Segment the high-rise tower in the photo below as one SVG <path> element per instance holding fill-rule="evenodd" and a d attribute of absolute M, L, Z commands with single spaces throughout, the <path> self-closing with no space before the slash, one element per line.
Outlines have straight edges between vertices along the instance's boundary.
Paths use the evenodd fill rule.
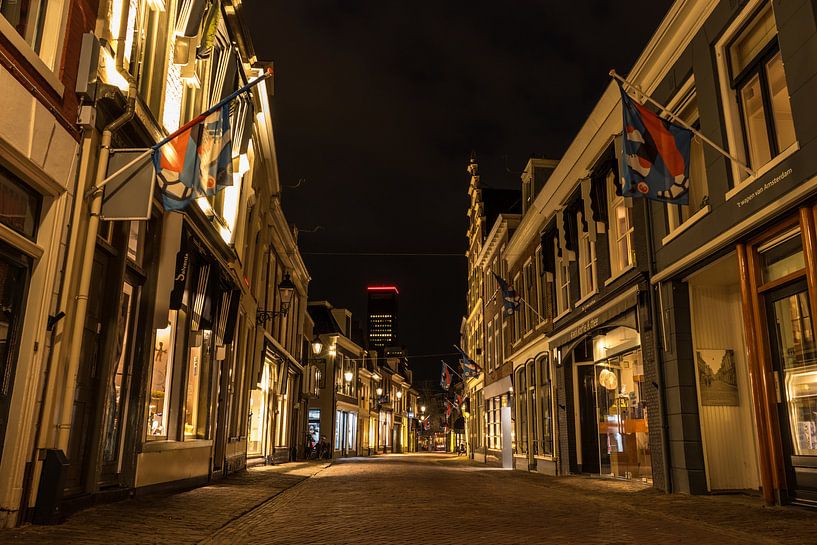
<path fill-rule="evenodd" d="M 399 292 L 396 286 L 371 286 L 367 287 L 368 295 L 368 328 L 367 332 L 368 348 L 377 350 L 382 355 L 386 347 L 396 345 L 398 341 L 398 298 Z"/>

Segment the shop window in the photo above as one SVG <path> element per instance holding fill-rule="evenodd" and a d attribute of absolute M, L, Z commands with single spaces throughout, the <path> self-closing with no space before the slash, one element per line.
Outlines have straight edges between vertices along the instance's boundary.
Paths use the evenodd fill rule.
<path fill-rule="evenodd" d="M 799 229 L 794 229 L 759 247 L 758 251 L 760 255 L 760 266 L 763 283 L 769 283 L 805 269 L 805 261 Z"/>
<path fill-rule="evenodd" d="M 528 445 L 528 407 L 527 386 L 524 366 L 517 370 L 515 380 L 516 384 L 515 391 L 517 392 L 516 399 L 516 450 L 520 453 L 526 453 Z"/>
<path fill-rule="evenodd" d="M 688 205 L 667 204 L 669 232 L 673 231 L 685 222 L 703 207 L 708 199 L 708 190 L 703 143 L 698 136 L 694 136 L 691 142 L 690 152 Z M 680 95 L 671 106 L 673 113 L 691 127 L 700 130 L 699 112 L 696 93 L 693 79 L 682 87 Z"/>
<path fill-rule="evenodd" d="M 185 418 L 184 425 L 184 438 L 206 439 L 209 435 L 210 397 L 210 381 L 213 362 L 213 340 L 211 331 L 205 330 L 190 334 L 191 344 L 188 357 L 187 384 L 184 411 Z"/>
<path fill-rule="evenodd" d="M 534 369 L 536 373 L 535 384 L 536 405 L 539 423 L 535 454 L 546 455 L 553 455 L 552 398 L 549 363 L 548 358 L 544 356 L 536 360 Z"/>
<path fill-rule="evenodd" d="M 635 263 L 633 250 L 632 237 L 634 229 L 632 219 L 632 210 L 626 205 L 624 197 L 616 194 L 615 181 L 615 174 L 612 170 L 607 176 L 607 189 L 609 197 L 609 201 L 610 235 L 609 241 L 611 264 L 611 275 L 614 277 L 632 267 Z"/>
<path fill-rule="evenodd" d="M 8 170 L 0 166 L 0 223 L 31 240 L 35 240 L 38 226 L 42 200 L 41 196 L 22 182 Z"/>
<path fill-rule="evenodd" d="M 0 459 L 2 455 L 5 436 L 6 426 L 11 408 L 12 396 L 18 358 L 18 350 L 22 324 L 25 311 L 25 296 L 27 289 L 29 263 L 20 260 L 20 252 L 6 251 L 7 247 L 0 242 Z"/>
<path fill-rule="evenodd" d="M 602 474 L 627 479 L 638 479 L 649 483 L 652 478 L 651 454 L 649 446 L 649 437 L 644 369 L 641 352 L 637 350 L 623 355 L 609 358 L 595 366 L 596 389 L 596 405 L 598 417 L 600 469 Z"/>
<path fill-rule="evenodd" d="M 169 439 L 168 429 L 171 409 L 170 396 L 173 374 L 173 361 L 178 311 L 169 311 L 169 324 L 165 328 L 156 330 L 152 366 L 150 389 L 150 397 L 148 403 L 146 435 L 148 440 Z"/>
<path fill-rule="evenodd" d="M 761 8 L 745 22 L 726 46 L 726 58 L 728 62 L 729 82 L 737 108 L 735 123 L 740 128 L 735 135 L 737 147 L 742 149 L 750 166 L 757 170 L 794 144 L 796 139 L 783 61 L 779 48 L 775 17 L 771 2 L 763 2 Z"/>
<path fill-rule="evenodd" d="M 590 237 L 590 233 L 586 231 L 582 231 L 579 235 L 579 265 L 580 291 L 581 297 L 585 297 L 596 291 L 596 270 L 597 264 L 595 244 Z M 582 226 L 582 211 L 577 212 L 577 225 Z"/>

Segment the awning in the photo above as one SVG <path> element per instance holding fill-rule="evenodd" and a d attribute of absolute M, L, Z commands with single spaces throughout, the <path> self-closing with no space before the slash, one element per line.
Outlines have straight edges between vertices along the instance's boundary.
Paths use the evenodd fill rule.
<path fill-rule="evenodd" d="M 483 388 L 483 398 L 486 400 L 508 392 L 512 386 L 511 376 L 509 375 L 497 381 L 488 385 Z"/>

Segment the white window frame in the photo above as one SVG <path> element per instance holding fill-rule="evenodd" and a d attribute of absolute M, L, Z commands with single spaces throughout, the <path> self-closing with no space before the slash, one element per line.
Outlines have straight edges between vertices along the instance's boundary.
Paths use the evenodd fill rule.
<path fill-rule="evenodd" d="M 681 206 L 690 206 L 688 205 L 678 205 L 667 203 L 666 207 L 668 222 L 668 234 L 674 233 L 680 228 L 686 229 L 688 223 L 692 223 L 702 216 L 701 211 L 705 209 L 709 205 L 700 207 L 698 210 L 690 213 L 688 218 L 684 220 L 681 219 Z M 694 74 L 684 83 L 672 99 L 667 105 L 667 109 L 671 111 L 676 115 L 686 107 L 689 102 L 697 98 L 697 90 L 695 84 Z M 691 126 L 700 119 L 700 110 L 696 108 L 696 116 L 691 118 L 686 118 L 682 120 Z M 704 188 L 704 195 L 708 195 L 708 179 L 704 170 L 704 178 L 703 182 Z M 694 183 L 699 183 L 701 182 L 690 177 L 690 185 Z M 700 139 L 698 136 L 693 136 L 693 142 Z"/>
<path fill-rule="evenodd" d="M 570 284 L 569 261 L 558 255 L 558 239 L 554 239 L 554 245 L 555 271 L 557 310 L 557 317 L 570 310 Z M 562 252 L 566 253 L 567 249 Z"/>
<path fill-rule="evenodd" d="M 59 77 L 63 48 L 67 26 L 67 19 L 69 4 L 68 0 L 50 0 L 46 8 L 42 34 L 43 38 L 39 53 L 24 39 L 6 18 L 0 15 L 0 32 L 25 59 L 62 98 L 65 88 Z"/>
<path fill-rule="evenodd" d="M 493 371 L 493 346 L 492 348 L 493 340 L 493 321 L 489 320 L 488 319 L 486 337 L 486 351 L 487 367 L 489 371 Z"/>
<path fill-rule="evenodd" d="M 537 311 L 537 315 L 536 320 L 537 324 L 544 321 L 543 315 L 544 315 L 543 301 L 544 295 L 543 291 L 544 289 L 544 285 L 542 281 L 542 248 L 541 244 L 536 248 L 534 256 L 535 264 L 534 273 L 536 277 L 535 279 L 536 287 L 536 298 L 535 307 Z"/>
<path fill-rule="evenodd" d="M 715 45 L 715 51 L 719 83 L 724 115 L 724 125 L 727 138 L 728 150 L 743 162 L 747 161 L 744 145 L 742 123 L 738 106 L 736 93 L 731 89 L 731 78 L 728 61 L 728 49 L 730 44 L 744 26 L 758 11 L 760 5 L 771 0 L 749 0 L 741 12 L 726 29 Z M 784 159 L 799 149 L 799 142 L 795 136 L 795 142 L 779 153 L 764 165 L 757 168 L 755 175 L 750 175 L 737 165 L 734 161 L 730 161 L 734 183 L 734 187 L 726 193 L 727 201 L 749 184 L 778 165 Z"/>
<path fill-rule="evenodd" d="M 583 299 L 591 295 L 597 291 L 598 282 L 597 271 L 597 256 L 595 244 L 591 239 L 588 231 L 583 229 L 579 234 L 578 249 L 579 280 L 580 292 L 580 298 Z M 582 226 L 582 211 L 577 211 L 577 225 Z M 586 276 L 589 271 L 590 277 Z M 592 222 L 592 219 L 587 220 Z"/>
<path fill-rule="evenodd" d="M 635 265 L 635 257 L 633 251 L 633 243 L 632 236 L 634 231 L 631 210 L 627 205 L 623 196 L 616 195 L 613 177 L 616 175 L 611 171 L 607 177 L 608 205 L 608 216 L 609 230 L 608 243 L 610 252 L 611 278 L 615 278 L 631 268 Z M 617 218 L 615 212 L 619 207 L 623 207 L 627 211 L 629 227 L 627 231 L 623 233 L 619 233 L 619 228 Z M 628 251 L 627 262 L 624 267 L 619 268 L 619 256 L 618 251 L 619 245 L 619 241 L 626 238 Z"/>

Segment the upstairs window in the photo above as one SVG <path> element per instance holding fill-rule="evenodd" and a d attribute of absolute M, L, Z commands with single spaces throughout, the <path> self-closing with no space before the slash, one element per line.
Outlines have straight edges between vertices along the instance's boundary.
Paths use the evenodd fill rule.
<path fill-rule="evenodd" d="M 633 232 L 632 211 L 625 203 L 624 197 L 616 194 L 615 179 L 615 173 L 611 171 L 607 177 L 607 189 L 609 197 L 608 211 L 610 236 L 609 240 L 611 263 L 611 276 L 615 277 L 635 265 L 633 250 L 632 237 Z"/>
<path fill-rule="evenodd" d="M 584 297 L 589 295 L 597 290 L 596 280 L 597 276 L 596 271 L 596 262 L 597 264 L 595 243 L 591 239 L 589 229 L 583 229 L 579 234 L 578 250 L 579 256 L 580 296 Z M 577 225 L 581 227 L 583 225 L 582 218 L 582 211 L 577 212 Z"/>
<path fill-rule="evenodd" d="M 691 142 L 690 154 L 688 204 L 684 205 L 667 204 L 669 233 L 673 231 L 701 209 L 708 198 L 708 187 L 706 173 L 703 142 L 698 136 L 694 136 Z M 674 114 L 694 129 L 700 130 L 699 112 L 696 93 L 694 85 L 694 80 L 690 80 L 682 89 L 674 103 L 670 106 Z"/>
<path fill-rule="evenodd" d="M 558 240 L 554 238 L 554 246 L 556 277 L 555 281 L 556 285 L 557 316 L 561 314 L 569 309 L 570 295 L 570 285 L 569 262 L 566 258 L 559 256 Z"/>
<path fill-rule="evenodd" d="M 732 112 L 732 124 L 740 126 L 735 132 L 733 145 L 741 151 L 752 168 L 758 170 L 796 142 L 792 113 L 782 57 L 779 48 L 774 11 L 770 2 L 763 2 L 760 9 L 745 20 L 726 45 L 722 55 L 728 64 L 728 83 L 733 93 L 734 105 L 727 100 L 727 106 L 736 105 L 738 112 Z"/>

